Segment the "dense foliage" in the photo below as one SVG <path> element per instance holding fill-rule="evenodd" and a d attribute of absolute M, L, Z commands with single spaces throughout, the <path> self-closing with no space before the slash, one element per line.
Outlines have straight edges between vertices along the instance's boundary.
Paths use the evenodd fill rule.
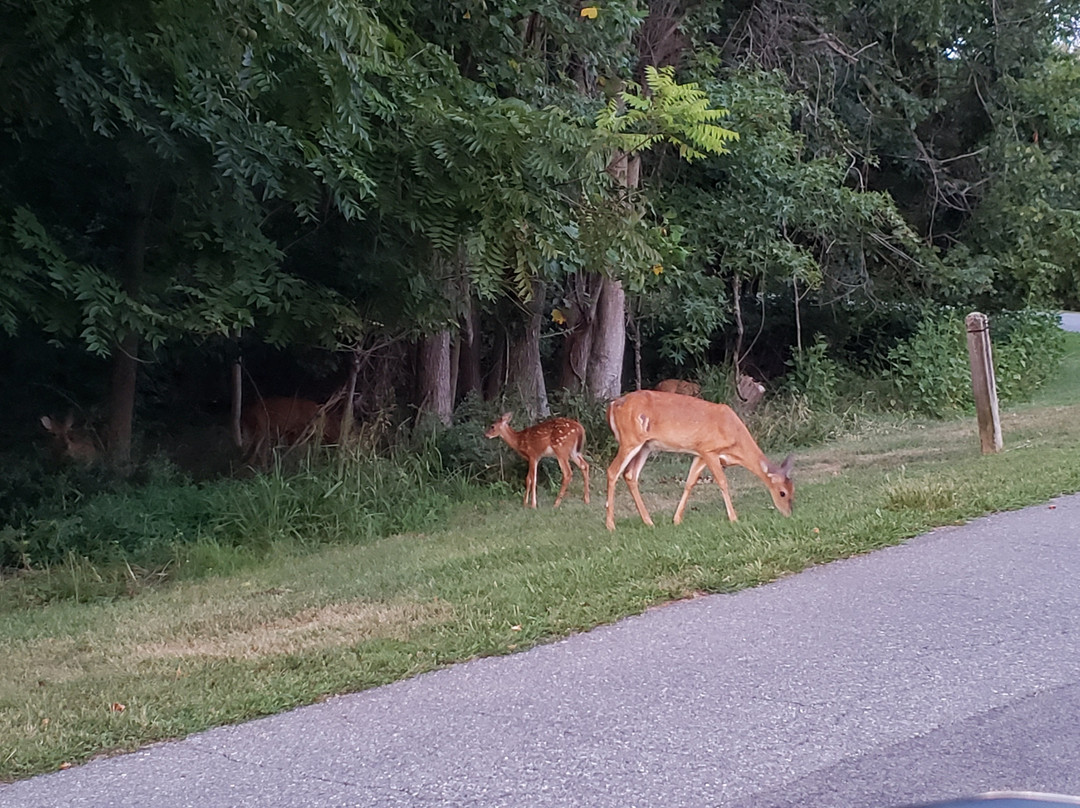
<path fill-rule="evenodd" d="M 994 313 L 1002 395 L 1022 396 L 1053 367 L 1052 327 L 1035 315 L 998 313 L 1080 306 L 1080 2 L 872 2 L 859 5 L 766 0 L 730 4 L 617 0 L 603 5 L 502 2 L 384 3 L 179 0 L 26 3 L 0 0 L 0 329 L 5 357 L 0 392 L 8 417 L 0 448 L 23 465 L 4 485 L 5 564 L 30 542 L 49 556 L 48 519 L 59 536 L 79 527 L 34 509 L 33 451 L 45 442 L 37 417 L 71 410 L 98 433 L 113 466 L 128 474 L 139 457 L 195 455 L 203 478 L 231 469 L 227 424 L 232 399 L 278 394 L 324 399 L 352 378 L 366 447 L 401 445 L 399 426 L 429 412 L 448 430 L 505 397 L 537 416 L 555 402 L 598 423 L 597 404 L 614 391 L 673 375 L 695 376 L 718 394 L 743 372 L 762 379 L 785 412 L 826 411 L 858 388 L 865 405 L 938 413 L 970 405 L 957 322 L 974 307 Z M 820 436 L 795 424 L 788 435 Z"/>

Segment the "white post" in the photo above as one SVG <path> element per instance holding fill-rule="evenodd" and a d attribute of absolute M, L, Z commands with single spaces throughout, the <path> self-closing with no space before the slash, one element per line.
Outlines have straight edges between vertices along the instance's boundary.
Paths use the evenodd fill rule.
<path fill-rule="evenodd" d="M 971 369 L 972 386 L 975 402 L 982 450 L 983 454 L 1000 452 L 1003 445 L 989 331 L 988 319 L 985 314 L 974 312 L 965 317 L 967 340 Z"/>

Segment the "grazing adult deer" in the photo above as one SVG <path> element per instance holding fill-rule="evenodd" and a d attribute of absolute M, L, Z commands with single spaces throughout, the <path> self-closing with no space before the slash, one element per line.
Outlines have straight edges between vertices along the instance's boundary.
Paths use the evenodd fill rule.
<path fill-rule="evenodd" d="M 258 464 L 263 469 L 268 468 L 270 451 L 278 445 L 294 446 L 306 442 L 319 430 L 319 417 L 322 411 L 321 405 L 311 400 L 289 397 L 269 397 L 254 401 L 245 407 L 241 416 L 241 431 L 242 453 L 246 463 Z M 322 437 L 329 442 L 337 442 L 340 425 L 340 418 L 328 415 L 322 426 Z"/>
<path fill-rule="evenodd" d="M 665 379 L 656 385 L 655 390 L 669 393 L 673 393 L 700 398 L 701 396 L 701 389 L 700 385 L 694 382 L 676 379 Z"/>
<path fill-rule="evenodd" d="M 790 454 L 779 466 L 773 465 L 762 452 L 739 417 L 729 406 L 658 391 L 636 391 L 611 401 L 607 410 L 608 422 L 620 447 L 607 471 L 606 527 L 614 531 L 614 495 L 618 476 L 623 475 L 643 521 L 649 525 L 653 523 L 640 495 L 638 481 L 643 466 L 651 451 L 688 453 L 695 456 L 673 522 L 680 523 L 691 489 L 707 466 L 722 491 L 729 520 L 737 521 L 723 467 L 741 464 L 765 483 L 778 510 L 786 516 L 792 513 L 794 490 L 790 475 L 792 458 Z"/>
<path fill-rule="evenodd" d="M 43 426 L 54 438 L 53 449 L 58 458 L 84 465 L 90 465 L 98 459 L 98 448 L 92 437 L 73 428 L 74 421 L 73 416 L 70 412 L 62 422 L 48 416 L 41 416 L 40 420 Z"/>
<path fill-rule="evenodd" d="M 513 430 L 509 425 L 511 413 L 505 413 L 484 433 L 487 438 L 501 437 L 516 452 L 529 463 L 524 501 L 525 507 L 537 508 L 536 486 L 537 470 L 540 459 L 544 457 L 555 457 L 562 471 L 562 484 L 553 506 L 559 507 L 572 477 L 571 459 L 581 470 L 584 478 L 584 503 L 589 504 L 589 465 L 583 455 L 585 436 L 584 427 L 576 420 L 561 417 L 550 419 L 520 431 Z"/>

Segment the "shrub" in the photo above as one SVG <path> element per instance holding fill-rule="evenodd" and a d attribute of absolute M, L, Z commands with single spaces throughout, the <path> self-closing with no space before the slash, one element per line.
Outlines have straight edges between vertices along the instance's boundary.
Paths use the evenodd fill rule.
<path fill-rule="evenodd" d="M 899 401 L 910 410 L 937 417 L 973 408 L 970 367 L 966 341 L 964 318 L 958 311 L 950 309 L 926 315 L 913 336 L 894 347 L 889 354 L 890 368 L 886 375 L 892 381 Z M 1001 313 L 991 318 L 991 339 L 998 395 L 1003 402 L 1026 399 L 1044 383 L 1057 366 L 1064 351 L 1064 338 L 1054 314 L 1029 310 Z"/>
<path fill-rule="evenodd" d="M 1028 399 L 1037 389 L 1043 385 L 1057 368 L 1065 350 L 1065 338 L 1056 313 L 1027 310 L 1016 312 L 1004 312 L 991 318 L 991 332 L 997 389 L 1000 400 L 1014 402 Z"/>
<path fill-rule="evenodd" d="M 843 370 L 837 361 L 829 356 L 829 345 L 824 336 L 817 333 L 812 344 L 786 361 L 790 371 L 784 379 L 784 389 L 793 395 L 802 397 L 809 408 L 813 410 L 830 411 L 836 407 Z"/>
<path fill-rule="evenodd" d="M 734 373 L 730 364 L 705 366 L 698 374 L 702 397 L 710 401 L 728 403 L 735 401 L 737 396 L 737 390 L 734 380 Z"/>
<path fill-rule="evenodd" d="M 941 416 L 951 412 L 968 410 L 973 406 L 966 343 L 966 335 L 963 316 L 955 310 L 950 309 L 924 316 L 913 336 L 899 343 L 889 351 L 887 376 L 893 383 L 897 398 L 906 409 L 932 416 Z"/>

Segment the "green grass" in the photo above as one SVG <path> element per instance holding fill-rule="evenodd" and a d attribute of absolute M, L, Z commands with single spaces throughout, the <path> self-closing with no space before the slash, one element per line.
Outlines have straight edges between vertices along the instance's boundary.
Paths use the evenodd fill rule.
<path fill-rule="evenodd" d="M 137 585 L 140 571 L 130 570 L 132 596 L 31 605 L 45 575 L 64 575 L 62 570 L 0 579 L 0 779 L 20 778 L 99 755 L 316 701 L 326 695 L 371 687 L 476 656 L 509 653 L 625 616 L 669 600 L 757 585 L 814 565 L 894 544 L 934 526 L 961 522 L 986 512 L 1015 508 L 1080 488 L 1080 335 L 1071 335 L 1064 370 L 1037 400 L 1003 413 L 1004 452 L 982 457 L 973 417 L 943 423 L 880 418 L 861 421 L 847 437 L 796 455 L 796 510 L 791 520 L 778 515 L 761 483 L 740 468 L 729 474 L 740 522 L 729 524 L 716 485 L 698 485 L 682 526 L 669 524 L 688 463 L 687 458 L 654 457 L 646 467 L 641 486 L 658 526 L 642 525 L 623 486 L 619 486 L 616 533 L 603 529 L 604 458 L 595 458 L 593 504 L 583 505 L 578 475 L 561 509 L 552 511 L 553 489 L 542 490 L 539 511 L 520 508 L 520 488 L 504 489 L 454 506 L 443 528 L 350 544 L 270 545 L 261 560 L 230 563 L 230 549 L 208 545 L 191 551 L 222 559 L 216 574 L 159 586 Z M 73 581 L 97 574 L 90 568 L 67 571 Z"/>

